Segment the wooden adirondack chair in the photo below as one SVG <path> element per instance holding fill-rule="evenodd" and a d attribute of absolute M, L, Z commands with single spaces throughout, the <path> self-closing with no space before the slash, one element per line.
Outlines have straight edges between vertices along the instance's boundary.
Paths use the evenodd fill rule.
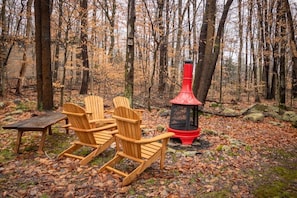
<path fill-rule="evenodd" d="M 85 165 L 86 164 L 109 147 L 115 140 L 116 127 L 116 123 L 111 124 L 96 128 L 92 127 L 89 121 L 88 116 L 84 108 L 72 103 L 65 103 L 63 106 L 63 113 L 67 115 L 69 123 L 69 129 L 74 131 L 78 139 L 78 140 L 74 141 L 70 147 L 61 153 L 59 154 L 58 158 L 61 158 L 63 156 L 75 158 L 80 160 L 80 165 Z M 88 155 L 84 156 L 79 155 L 77 151 L 83 147 L 89 147 L 92 149 Z"/>
<path fill-rule="evenodd" d="M 118 128 L 118 134 L 116 134 L 117 150 L 115 157 L 108 162 L 99 169 L 99 173 L 100 172 L 106 169 L 120 175 L 124 177 L 122 184 L 124 186 L 129 184 L 148 167 L 155 161 L 160 157 L 160 168 L 162 169 L 164 166 L 165 156 L 167 145 L 169 138 L 175 134 L 170 132 L 169 132 L 150 138 L 141 138 L 140 120 L 139 115 L 131 109 L 126 107 L 119 107 L 115 109 L 113 116 L 116 120 Z M 121 160 L 126 158 L 137 163 L 138 165 L 134 170 L 127 173 L 127 170 L 120 170 L 119 167 L 121 166 L 116 166 Z"/>
<path fill-rule="evenodd" d="M 129 108 L 131 108 L 130 106 L 129 99 L 126 97 L 120 96 L 116 96 L 118 97 L 113 98 L 113 102 L 114 108 L 116 108 L 122 106 Z M 142 109 L 133 109 L 139 116 L 139 117 L 142 123 L 143 114 L 144 110 Z M 141 125 L 141 128 L 144 128 L 145 126 L 146 125 Z"/>
<path fill-rule="evenodd" d="M 99 96 L 89 95 L 91 96 L 86 96 L 84 99 L 87 113 L 88 113 L 90 117 L 89 119 L 92 124 L 95 124 L 96 128 L 97 127 L 112 123 L 115 123 L 115 120 L 111 118 L 105 118 L 104 111 L 104 107 L 103 98 Z"/>

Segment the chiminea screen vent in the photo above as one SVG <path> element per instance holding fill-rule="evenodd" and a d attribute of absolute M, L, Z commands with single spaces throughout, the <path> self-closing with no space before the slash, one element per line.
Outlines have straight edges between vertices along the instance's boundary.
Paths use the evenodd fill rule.
<path fill-rule="evenodd" d="M 192 130 L 196 130 L 198 127 L 198 106 L 196 105 L 181 105 L 173 104 L 171 108 L 170 124 L 169 127 L 173 129 L 180 130 L 188 131 Z"/>

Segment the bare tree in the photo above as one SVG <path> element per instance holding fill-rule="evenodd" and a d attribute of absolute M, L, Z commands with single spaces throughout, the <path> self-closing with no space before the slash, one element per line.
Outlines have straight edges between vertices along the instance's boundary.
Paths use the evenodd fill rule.
<path fill-rule="evenodd" d="M 253 78 L 253 82 L 255 98 L 255 102 L 260 102 L 259 92 L 258 87 L 258 76 L 257 59 L 256 52 L 254 42 L 254 33 L 252 24 L 253 10 L 253 1 L 251 1 L 249 5 L 249 9 L 248 24 L 249 33 L 250 43 L 251 50 L 252 64 Z"/>
<path fill-rule="evenodd" d="M 178 78 L 178 74 L 177 72 L 182 59 L 182 52 L 181 54 L 182 48 L 182 44 L 183 22 L 185 14 L 189 6 L 189 1 L 186 2 L 186 5 L 183 10 L 183 2 L 182 0 L 178 0 L 178 8 L 177 13 L 178 11 L 177 22 L 177 28 L 176 39 L 175 52 L 175 56 L 173 64 L 171 68 L 171 76 L 172 80 L 171 81 L 169 93 L 169 97 L 172 98 L 174 93 L 175 88 L 175 84 Z"/>
<path fill-rule="evenodd" d="M 125 76 L 125 96 L 129 99 L 131 107 L 133 107 L 133 97 L 134 89 L 133 91 L 134 83 L 134 43 L 135 23 L 136 18 L 135 11 L 135 0 L 128 0 L 128 10 L 127 29 L 127 34 L 126 53 Z"/>
<path fill-rule="evenodd" d="M 40 110 L 53 110 L 53 93 L 52 82 L 51 59 L 51 50 L 50 46 L 51 42 L 50 35 L 50 0 L 41 0 L 39 1 L 34 1 L 35 17 L 35 36 L 36 46 L 35 44 L 36 52 L 36 64 L 37 86 L 37 108 Z"/>
<path fill-rule="evenodd" d="M 0 85 L 1 83 L 0 90 L 0 96 L 4 96 L 5 94 L 5 80 L 6 66 L 7 62 L 5 56 L 6 58 L 7 50 L 6 52 L 7 46 L 7 39 L 8 31 L 6 13 L 6 7 L 7 1 L 5 0 L 3 0 L 1 10 L 1 26 L 2 28 L 0 40 L 0 68 L 1 66 L 0 75 Z"/>
<path fill-rule="evenodd" d="M 25 76 L 27 65 L 27 56 L 28 46 L 30 42 L 31 38 L 31 31 L 32 15 L 31 11 L 33 0 L 28 0 L 27 2 L 26 19 L 27 17 L 26 28 L 26 33 L 24 43 L 23 61 L 21 67 L 19 74 L 19 76 L 16 87 L 16 94 L 20 94 L 22 93 L 21 89 L 22 90 L 23 83 Z"/>
<path fill-rule="evenodd" d="M 243 30 L 242 13 L 242 0 L 238 0 L 238 20 L 239 38 L 239 44 L 238 61 L 237 78 L 237 101 L 240 101 L 241 99 L 241 76 L 242 70 L 241 72 L 242 64 L 242 57 L 243 39 Z"/>
<path fill-rule="evenodd" d="M 88 1 L 86 0 L 81 0 L 80 4 L 81 12 L 81 51 L 83 66 L 83 71 L 82 82 L 80 92 L 80 94 L 87 94 L 88 90 L 89 76 L 89 69 L 88 50 L 88 33 L 87 35 L 88 27 L 88 22 L 87 24 L 88 16 L 88 11 L 87 13 L 88 5 Z"/>
<path fill-rule="evenodd" d="M 292 70 L 292 97 L 295 98 L 297 97 L 297 42 L 294 27 L 292 15 L 290 7 L 288 0 L 286 0 L 284 1 L 285 5 L 285 9 L 287 12 L 287 17 L 289 29 L 290 35 L 290 46 L 292 53 L 292 65 L 293 63 Z"/>
<path fill-rule="evenodd" d="M 6 12 L 6 6 L 7 2 L 8 1 L 4 0 L 3 3 L 1 11 L 1 15 L 2 29 L 0 41 L 1 41 L 0 48 L 1 46 L 0 59 L 0 65 L 1 69 L 0 80 L 0 96 L 5 96 L 6 80 L 6 70 L 7 64 L 13 48 L 15 44 L 15 40 L 20 30 L 21 24 L 21 22 L 23 18 L 23 13 L 25 9 L 25 6 L 24 1 L 25 0 L 21 1 L 21 9 L 19 14 L 19 18 L 17 21 L 15 29 L 15 35 L 9 35 L 9 30 L 10 26 L 8 22 L 10 21 L 9 16 L 7 19 Z"/>
<path fill-rule="evenodd" d="M 102 1 L 98 1 L 99 4 L 106 18 L 110 25 L 109 28 L 109 30 L 110 44 L 108 52 L 109 58 L 109 62 L 112 63 L 114 58 L 115 37 L 114 33 L 115 31 L 115 27 L 116 11 L 117 7 L 116 0 L 106 1 L 108 0 L 104 0 Z"/>
<path fill-rule="evenodd" d="M 58 79 L 57 80 L 59 65 L 60 67 L 60 51 L 61 39 L 62 33 L 63 15 L 63 4 L 64 0 L 58 0 L 58 24 L 56 32 L 57 30 L 57 35 L 55 39 L 55 43 L 54 58 L 54 65 L 53 76 L 53 80 L 55 83 Z"/>
<path fill-rule="evenodd" d="M 281 106 L 285 106 L 286 102 L 286 70 L 286 65 L 285 58 L 287 38 L 286 35 L 287 30 L 286 26 L 286 14 L 285 5 L 284 1 L 280 0 L 278 1 L 279 5 L 278 8 L 278 12 L 280 16 L 278 19 L 280 24 L 280 30 L 279 34 L 280 40 L 279 38 L 280 46 L 280 50 L 279 54 L 280 58 L 279 63 L 279 68 L 280 66 L 279 73 L 280 78 L 279 81 L 280 81 L 279 86 L 278 93 L 279 91 L 279 102 Z"/>
<path fill-rule="evenodd" d="M 160 53 L 159 57 L 160 61 L 159 76 L 158 90 L 161 96 L 162 94 L 163 96 L 165 89 L 166 85 L 165 81 L 167 74 L 167 67 L 168 69 L 167 60 L 167 44 L 166 35 L 167 33 L 165 32 L 163 14 L 164 7 L 165 1 L 163 0 L 159 0 L 157 1 L 158 7 L 158 14 L 157 18 L 159 30 L 160 49 Z M 167 1 L 166 1 L 167 3 L 169 2 Z"/>
<path fill-rule="evenodd" d="M 195 69 L 195 76 L 193 85 L 193 89 L 194 93 L 201 102 L 205 103 L 209 88 L 211 84 L 212 78 L 216 65 L 217 60 L 219 55 L 222 35 L 225 23 L 228 13 L 230 7 L 233 1 L 234 0 L 228 0 L 224 6 L 223 12 L 218 27 L 216 36 L 214 36 L 215 30 L 216 0 L 210 0 L 206 2 L 206 7 L 204 13 L 203 19 L 203 23 L 201 28 L 199 44 L 199 58 L 198 63 Z"/>

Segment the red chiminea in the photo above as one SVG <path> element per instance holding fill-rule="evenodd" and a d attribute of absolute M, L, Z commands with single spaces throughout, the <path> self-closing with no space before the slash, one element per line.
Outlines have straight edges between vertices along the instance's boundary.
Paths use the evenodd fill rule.
<path fill-rule="evenodd" d="M 170 100 L 170 103 L 172 103 L 171 111 L 170 120 L 168 131 L 176 133 L 172 138 L 179 138 L 182 144 L 188 145 L 192 144 L 195 139 L 200 136 L 200 129 L 198 125 L 199 124 L 198 119 L 198 106 L 203 105 L 194 95 L 192 89 L 192 79 L 193 65 L 192 61 L 185 61 L 184 68 L 184 75 L 182 84 L 182 88 L 180 92 L 174 99 Z"/>

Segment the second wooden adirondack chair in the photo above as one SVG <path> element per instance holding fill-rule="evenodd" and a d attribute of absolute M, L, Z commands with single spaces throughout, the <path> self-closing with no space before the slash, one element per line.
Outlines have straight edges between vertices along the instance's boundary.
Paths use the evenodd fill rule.
<path fill-rule="evenodd" d="M 162 169 L 164 165 L 165 159 L 165 155 L 169 138 L 175 134 L 170 132 L 169 132 L 150 138 L 142 138 L 141 136 L 140 119 L 138 114 L 131 109 L 122 106 L 115 109 L 113 116 L 116 120 L 118 128 L 118 134 L 116 134 L 117 150 L 115 157 L 108 162 L 99 169 L 99 173 L 100 172 L 106 169 L 120 175 L 120 176 L 124 177 L 122 185 L 128 185 L 139 175 L 155 161 L 160 158 L 160 168 Z M 126 170 L 121 170 L 120 166 L 116 166 L 124 159 L 128 159 L 135 162 L 138 165 L 133 171 L 129 172 Z"/>
<path fill-rule="evenodd" d="M 125 106 L 123 107 L 131 108 L 129 100 L 127 97 L 119 96 L 115 97 L 113 99 L 113 104 L 115 108 L 119 107 L 120 106 Z M 139 116 L 142 121 L 142 118 L 144 110 L 142 109 L 133 109 Z"/>
<path fill-rule="evenodd" d="M 96 126 L 97 127 L 112 123 L 115 123 L 115 120 L 111 118 L 105 118 L 104 104 L 103 99 L 102 97 L 93 95 L 89 95 L 84 98 L 85 106 L 86 106 L 86 110 L 90 117 L 90 122 Z"/>
<path fill-rule="evenodd" d="M 84 108 L 72 103 L 65 103 L 63 106 L 63 113 L 67 115 L 69 123 L 69 129 L 74 131 L 78 139 L 72 143 L 70 147 L 61 153 L 59 154 L 58 158 L 61 158 L 63 156 L 75 158 L 80 160 L 81 166 L 86 164 L 105 150 L 110 147 L 113 142 L 115 142 L 116 124 L 116 123 L 111 124 L 100 127 L 95 128 L 91 125 L 89 121 L 88 116 Z M 77 151 L 83 147 L 87 147 L 91 148 L 90 153 L 85 156 L 80 155 Z"/>

